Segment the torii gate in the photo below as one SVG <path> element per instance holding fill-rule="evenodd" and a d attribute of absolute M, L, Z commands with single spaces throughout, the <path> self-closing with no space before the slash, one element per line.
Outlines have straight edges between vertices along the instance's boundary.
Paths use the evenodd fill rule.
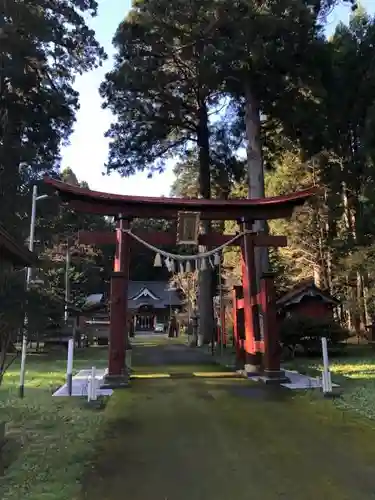
<path fill-rule="evenodd" d="M 279 337 L 275 319 L 273 276 L 268 273 L 262 277 L 261 291 L 258 295 L 255 274 L 254 247 L 281 247 L 287 245 L 286 237 L 251 233 L 254 220 L 267 220 L 290 217 L 296 207 L 301 206 L 316 193 L 316 188 L 312 188 L 288 195 L 258 199 L 234 199 L 230 200 L 210 199 L 192 199 L 126 196 L 99 192 L 66 183 L 46 177 L 44 182 L 56 190 L 62 201 L 78 212 L 114 216 L 117 220 L 116 233 L 80 232 L 80 243 L 96 245 L 115 244 L 116 248 L 113 272 L 111 278 L 111 295 L 108 374 L 106 378 L 106 384 L 111 387 L 120 387 L 127 384 L 127 374 L 125 368 L 125 351 L 128 334 L 127 310 L 129 270 L 131 242 L 128 232 L 133 218 L 177 219 L 179 212 L 198 212 L 202 220 L 234 220 L 239 222 L 244 233 L 242 240 L 233 243 L 241 247 L 242 265 L 244 328 L 244 339 L 242 346 L 245 364 L 258 365 L 262 356 L 264 373 L 275 380 L 281 379 L 279 348 Z M 134 232 L 137 236 L 155 246 L 176 245 L 176 235 L 170 232 L 158 233 Z M 215 232 L 198 236 L 199 245 L 212 247 L 222 245 L 232 239 L 234 235 L 223 235 Z M 263 340 L 261 336 L 259 318 L 261 312 L 263 319 Z"/>

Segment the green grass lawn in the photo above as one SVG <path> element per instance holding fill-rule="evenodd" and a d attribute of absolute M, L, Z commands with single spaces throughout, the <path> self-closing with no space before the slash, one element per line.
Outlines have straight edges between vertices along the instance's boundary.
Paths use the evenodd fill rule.
<path fill-rule="evenodd" d="M 350 409 L 372 419 L 375 419 L 375 352 L 370 346 L 347 346 L 346 352 L 341 356 L 332 356 L 330 360 L 330 367 L 332 374 L 332 380 L 338 384 L 343 391 L 341 398 L 334 400 L 334 404 L 338 407 L 344 409 Z M 283 368 L 288 369 L 296 370 L 313 376 L 321 376 L 323 367 L 321 358 L 297 358 L 292 361 L 283 363 Z M 227 364 L 233 364 L 235 355 L 233 349 L 229 348 L 224 351 L 223 362 Z"/>
<path fill-rule="evenodd" d="M 15 362 L 6 373 L 0 392 L 0 421 L 7 422 L 7 441 L 0 459 L 0 496 L 1 500 L 74 500 L 78 498 L 81 490 L 81 479 L 93 456 L 94 444 L 107 417 L 107 412 L 89 409 L 82 398 L 53 398 L 51 393 L 65 382 L 66 372 L 66 351 L 58 353 L 29 355 L 27 359 L 25 397 L 22 401 L 18 396 L 19 372 L 19 361 Z M 74 366 L 75 371 L 93 366 L 100 368 L 107 367 L 108 347 L 93 347 L 75 353 Z M 166 345 L 171 342 L 166 338 L 146 339 L 134 339 L 134 344 L 145 348 Z M 171 367 L 156 366 L 155 371 L 181 372 L 202 371 L 202 365 Z M 138 366 L 138 372 L 143 373 L 150 371 L 149 367 Z M 172 343 L 181 344 L 184 339 L 172 339 Z"/>
<path fill-rule="evenodd" d="M 331 357 L 330 362 L 330 368 L 332 375 L 332 380 L 340 385 L 342 389 L 342 396 L 333 403 L 340 408 L 353 410 L 371 419 L 375 419 L 375 352 L 370 348 L 362 348 L 359 349 L 351 348 L 342 356 Z M 323 366 L 321 359 L 301 359 L 297 358 L 296 360 L 286 363 L 285 367 L 308 373 L 314 375 L 321 375 Z"/>
<path fill-rule="evenodd" d="M 52 398 L 52 392 L 65 382 L 66 365 L 65 353 L 51 357 L 44 355 L 30 355 L 27 360 L 25 397 L 22 401 L 18 396 L 19 364 L 15 363 L 8 371 L 0 391 L 0 419 L 7 422 L 7 441 L 2 453 L 2 467 L 4 475 L 0 481 L 0 499 L 5 500 L 77 500 L 80 489 L 80 478 L 91 458 L 95 438 L 104 418 L 104 412 L 87 408 L 81 398 Z M 82 353 L 77 353 L 75 360 L 75 369 L 87 368 L 92 365 L 99 367 L 106 366 L 107 348 L 92 348 Z"/>
<path fill-rule="evenodd" d="M 212 379 L 195 379 L 135 380 L 131 390 L 115 392 L 104 411 L 89 409 L 81 398 L 52 398 L 53 391 L 65 381 L 66 353 L 52 356 L 34 355 L 28 357 L 25 398 L 18 399 L 19 364 L 12 365 L 0 390 L 0 419 L 8 422 L 8 441 L 3 452 L 4 477 L 0 478 L 0 499 L 5 500 L 115 500 L 122 498 L 149 500 L 211 499 L 250 498 L 255 494 L 265 500 L 277 498 L 273 493 L 279 488 L 289 499 L 329 498 L 333 500 L 372 498 L 363 494 L 375 489 L 366 467 L 375 461 L 373 442 L 375 435 L 373 422 L 347 410 L 354 410 L 375 420 L 375 358 L 370 351 L 355 356 L 332 359 L 333 378 L 344 388 L 343 398 L 333 401 L 323 400 L 311 392 L 294 394 L 286 390 L 287 398 L 264 398 L 264 388 L 244 380 L 220 380 L 213 376 L 222 369 L 211 364 L 209 355 L 206 362 L 182 362 L 165 366 L 159 351 L 182 340 L 134 340 L 139 352 L 135 355 L 136 373 L 167 373 L 212 372 Z M 75 355 L 75 369 L 107 366 L 107 347 L 93 347 Z M 320 360 L 298 360 L 288 366 L 317 374 L 320 369 Z M 250 389 L 251 396 L 238 395 L 239 388 Z M 319 466 L 323 475 L 310 479 Z M 356 461 L 364 466 L 363 470 L 354 469 Z M 354 489 L 357 483 L 363 484 L 363 491 Z M 182 482 L 187 491 L 178 490 Z M 269 469 L 262 471 L 263 464 L 268 464 Z M 222 467 L 226 469 L 226 476 L 222 474 Z M 251 482 L 255 490 L 247 487 Z"/>

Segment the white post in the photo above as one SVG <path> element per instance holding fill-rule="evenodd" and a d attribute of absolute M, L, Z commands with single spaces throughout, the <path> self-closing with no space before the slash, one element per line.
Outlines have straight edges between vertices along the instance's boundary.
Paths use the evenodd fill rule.
<path fill-rule="evenodd" d="M 97 400 L 97 388 L 96 371 L 96 367 L 92 367 L 92 371 L 93 389 L 92 398 L 93 400 Z"/>
<path fill-rule="evenodd" d="M 97 400 L 97 395 L 96 376 L 96 368 L 94 365 L 91 370 L 91 374 L 88 381 L 88 401 L 95 400 Z"/>
<path fill-rule="evenodd" d="M 28 334 L 28 321 L 27 310 L 24 316 L 23 335 L 22 339 L 21 358 L 20 378 L 19 389 L 19 394 L 22 399 L 24 396 L 25 374 L 26 368 L 27 340 Z M 34 184 L 32 195 L 32 203 L 30 224 L 29 243 L 28 247 L 29 251 L 33 252 L 34 246 L 35 223 L 36 219 L 37 186 Z M 28 266 L 26 277 L 26 291 L 28 291 L 31 279 L 32 268 Z"/>
<path fill-rule="evenodd" d="M 331 376 L 329 368 L 328 349 L 327 344 L 327 340 L 324 336 L 321 340 L 322 345 L 323 363 L 322 384 L 323 392 L 325 393 L 332 392 L 332 387 Z"/>
<path fill-rule="evenodd" d="M 322 387 L 323 393 L 326 393 L 327 391 L 327 385 L 326 378 L 324 370 L 324 369 L 323 367 L 322 378 Z"/>
<path fill-rule="evenodd" d="M 125 361 L 126 367 L 129 373 L 132 369 L 132 349 L 129 349 L 129 345 L 128 348 L 126 350 Z"/>
<path fill-rule="evenodd" d="M 73 363 L 74 345 L 74 341 L 73 339 L 69 339 L 68 343 L 68 347 L 67 368 L 67 381 L 68 395 L 72 397 L 72 381 L 73 375 L 72 377 L 73 369 Z"/>

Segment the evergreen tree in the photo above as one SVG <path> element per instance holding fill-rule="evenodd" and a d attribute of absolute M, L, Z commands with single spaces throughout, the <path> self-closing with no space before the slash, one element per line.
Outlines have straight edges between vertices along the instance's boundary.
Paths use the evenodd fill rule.
<path fill-rule="evenodd" d="M 200 196 L 210 199 L 213 152 L 210 139 L 213 131 L 209 118 L 209 113 L 215 113 L 225 97 L 234 96 L 233 112 L 238 112 L 246 126 L 248 158 L 248 177 L 251 197 L 264 196 L 262 159 L 260 141 L 260 111 L 280 119 L 289 117 L 288 124 L 294 123 L 302 127 L 307 113 L 295 111 L 299 104 L 315 109 L 315 100 L 310 89 L 315 73 L 311 71 L 320 28 L 317 22 L 318 14 L 331 3 L 276 1 L 271 2 L 194 0 L 189 1 L 139 0 L 127 18 L 120 26 L 114 40 L 117 51 L 114 70 L 108 76 L 100 89 L 106 104 L 118 118 L 107 134 L 111 141 L 108 170 L 116 169 L 126 176 L 140 170 L 163 171 L 166 159 L 190 151 L 196 155 L 199 168 L 198 183 Z M 206 314 L 200 318 L 209 337 L 212 329 L 212 307 L 209 296 L 210 286 L 208 273 L 200 273 L 200 300 L 204 301 Z M 207 224 L 202 229 L 207 232 Z"/>
<path fill-rule="evenodd" d="M 67 140 L 72 129 L 78 104 L 78 94 L 73 88 L 74 76 L 91 69 L 99 64 L 104 54 L 95 39 L 93 31 L 87 27 L 85 16 L 96 15 L 97 3 L 93 0 L 28 0 L 21 2 L 14 0 L 6 0 L 0 10 L 0 208 L 3 224 L 18 237 L 22 234 L 22 225 L 28 217 L 29 207 L 28 201 L 29 185 L 46 172 L 54 172 L 59 164 L 61 143 Z"/>

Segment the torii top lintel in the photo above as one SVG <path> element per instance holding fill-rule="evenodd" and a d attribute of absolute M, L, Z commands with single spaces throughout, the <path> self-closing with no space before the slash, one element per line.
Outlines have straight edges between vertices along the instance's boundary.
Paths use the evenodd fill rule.
<path fill-rule="evenodd" d="M 43 180 L 58 192 L 61 199 L 77 211 L 82 212 L 116 216 L 120 214 L 125 217 L 172 219 L 177 218 L 180 211 L 200 212 L 201 219 L 212 220 L 238 220 L 243 218 L 247 220 L 266 220 L 290 217 L 297 206 L 303 205 L 306 201 L 317 193 L 317 188 L 310 188 L 288 195 L 256 199 L 232 199 L 228 200 L 212 199 L 193 199 L 158 197 L 148 197 L 121 195 L 99 192 L 66 183 L 47 177 Z"/>

